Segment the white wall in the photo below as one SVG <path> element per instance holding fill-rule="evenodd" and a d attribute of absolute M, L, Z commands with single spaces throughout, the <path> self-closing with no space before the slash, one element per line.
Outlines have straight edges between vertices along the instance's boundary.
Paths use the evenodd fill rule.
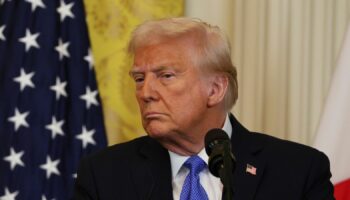
<path fill-rule="evenodd" d="M 307 144 L 312 144 L 314 136 L 323 107 L 333 70 L 336 65 L 337 56 L 339 52 L 350 14 L 350 0 L 185 0 L 185 16 L 196 17 L 213 24 L 219 25 L 227 34 L 232 44 L 232 54 L 233 60 L 238 70 L 239 88 L 239 100 L 234 109 L 236 116 L 251 130 L 268 133 L 275 136 Z"/>

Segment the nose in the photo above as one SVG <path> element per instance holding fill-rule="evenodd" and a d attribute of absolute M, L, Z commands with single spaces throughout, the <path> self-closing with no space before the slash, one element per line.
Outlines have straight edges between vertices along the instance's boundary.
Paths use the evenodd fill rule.
<path fill-rule="evenodd" d="M 142 101 L 147 103 L 150 102 L 158 100 L 159 95 L 157 89 L 157 79 L 151 76 L 146 76 L 143 83 L 139 89 L 138 94 L 139 97 Z"/>

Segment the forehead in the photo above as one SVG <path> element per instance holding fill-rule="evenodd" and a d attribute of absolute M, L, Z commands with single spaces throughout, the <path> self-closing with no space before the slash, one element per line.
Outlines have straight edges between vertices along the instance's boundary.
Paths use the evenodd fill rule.
<path fill-rule="evenodd" d="M 188 65 L 193 62 L 191 59 L 193 58 L 192 53 L 191 47 L 187 44 L 183 42 L 176 40 L 170 40 L 172 41 L 165 42 L 158 44 L 148 46 L 144 46 L 139 48 L 135 51 L 134 57 L 134 61 L 132 69 L 136 70 L 140 68 L 151 67 L 158 67 L 181 66 Z"/>

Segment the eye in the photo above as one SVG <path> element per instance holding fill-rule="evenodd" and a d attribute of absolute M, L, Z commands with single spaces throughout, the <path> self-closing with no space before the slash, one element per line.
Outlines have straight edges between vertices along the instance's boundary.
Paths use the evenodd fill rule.
<path fill-rule="evenodd" d="M 168 73 L 162 73 L 161 76 L 162 78 L 169 79 L 175 76 L 175 74 L 167 72 Z"/>
<path fill-rule="evenodd" d="M 134 76 L 133 78 L 136 83 L 138 83 L 143 82 L 144 78 L 143 76 Z"/>

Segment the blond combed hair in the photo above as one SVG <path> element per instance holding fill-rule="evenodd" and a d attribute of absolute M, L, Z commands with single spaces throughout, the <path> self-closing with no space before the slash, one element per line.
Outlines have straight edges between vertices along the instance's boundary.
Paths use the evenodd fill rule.
<path fill-rule="evenodd" d="M 181 38 L 179 39 L 190 39 L 194 47 L 195 56 L 193 56 L 193 64 L 200 69 L 206 72 L 222 74 L 227 77 L 229 83 L 227 91 L 224 98 L 226 111 L 230 110 L 236 102 L 238 97 L 237 71 L 232 62 L 231 57 L 231 50 L 229 42 L 218 26 L 211 25 L 198 19 L 184 18 L 166 18 L 168 19 L 163 19 L 144 22 L 135 29 L 132 34 L 128 50 L 131 55 L 133 55 L 137 49 L 147 46 L 155 45 L 171 39 Z"/>

